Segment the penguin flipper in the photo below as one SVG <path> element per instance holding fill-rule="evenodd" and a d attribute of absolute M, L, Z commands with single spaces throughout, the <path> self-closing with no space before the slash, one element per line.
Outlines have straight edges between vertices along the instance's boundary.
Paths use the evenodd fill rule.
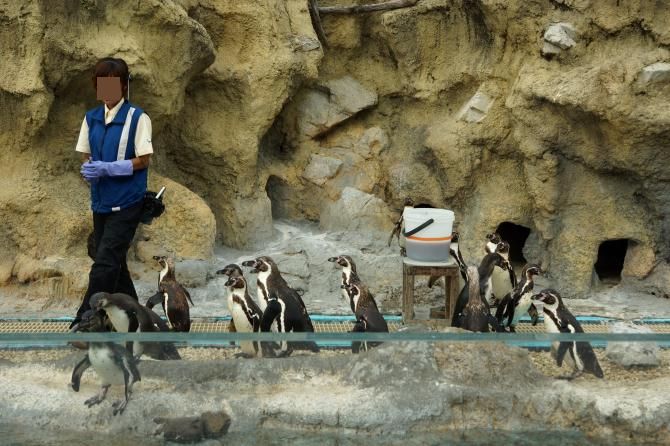
<path fill-rule="evenodd" d="M 86 355 L 75 367 L 72 374 L 71 381 L 71 386 L 74 391 L 77 392 L 79 391 L 81 378 L 85 370 L 87 370 L 91 365 L 89 358 L 87 353 Z"/>
<path fill-rule="evenodd" d="M 512 286 L 512 288 L 515 288 L 516 287 L 518 282 L 517 281 L 516 275 L 510 263 L 508 261 L 507 264 L 507 269 L 509 274 L 510 282 Z"/>
<path fill-rule="evenodd" d="M 184 287 L 180 285 L 183 291 L 191 306 L 195 306 L 192 300 L 189 292 Z"/>
<path fill-rule="evenodd" d="M 577 342 L 577 353 L 580 357 L 584 365 L 584 370 L 589 372 L 593 374 L 599 378 L 604 378 L 604 374 L 599 364 L 598 360 L 592 347 L 588 342 Z"/>
<path fill-rule="evenodd" d="M 260 332 L 270 332 L 272 324 L 278 317 L 281 313 L 281 306 L 275 297 L 271 299 L 269 299 L 260 322 Z M 277 355 L 275 351 L 279 347 L 276 342 L 270 341 L 261 342 L 261 349 L 264 357 L 276 357 Z M 281 332 L 284 332 L 283 327 L 278 327 Z"/>
<path fill-rule="evenodd" d="M 456 302 L 452 319 L 452 327 L 460 327 L 460 317 L 464 309 L 467 304 L 469 294 L 467 284 L 466 284 L 460 292 Z"/>
<path fill-rule="evenodd" d="M 152 309 L 154 306 L 162 303 L 164 298 L 163 293 L 159 291 L 152 296 L 148 299 L 145 305 L 147 308 Z"/>
<path fill-rule="evenodd" d="M 530 315 L 533 327 L 534 326 L 536 326 L 539 320 L 539 316 L 538 311 L 535 305 L 531 304 L 528 310 L 528 314 Z"/>
<path fill-rule="evenodd" d="M 511 294 L 507 293 L 501 300 L 497 307 L 495 317 L 500 325 L 502 324 L 506 313 L 507 308 L 511 303 Z"/>
<path fill-rule="evenodd" d="M 505 332 L 504 328 L 502 326 L 498 321 L 497 318 L 490 314 L 488 316 L 488 323 L 491 328 L 496 332 Z"/>

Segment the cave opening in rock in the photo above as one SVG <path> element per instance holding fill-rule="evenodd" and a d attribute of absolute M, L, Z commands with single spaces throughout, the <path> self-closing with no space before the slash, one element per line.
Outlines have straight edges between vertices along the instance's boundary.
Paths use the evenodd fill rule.
<path fill-rule="evenodd" d="M 623 269 L 625 257 L 630 243 L 629 239 L 615 239 L 603 241 L 600 245 L 598 251 L 597 259 L 594 265 L 596 273 L 601 282 L 609 284 L 618 284 L 621 280 L 621 273 Z"/>
<path fill-rule="evenodd" d="M 287 218 L 290 212 L 287 205 L 288 201 L 289 187 L 286 181 L 272 174 L 268 179 L 265 190 L 266 190 L 267 195 L 271 202 L 271 211 L 273 220 Z"/>
<path fill-rule="evenodd" d="M 496 230 L 503 240 L 508 242 L 510 246 L 510 261 L 514 264 L 524 266 L 527 262 L 523 254 L 523 249 L 530 232 L 530 228 L 509 222 L 504 222 L 499 224 Z"/>

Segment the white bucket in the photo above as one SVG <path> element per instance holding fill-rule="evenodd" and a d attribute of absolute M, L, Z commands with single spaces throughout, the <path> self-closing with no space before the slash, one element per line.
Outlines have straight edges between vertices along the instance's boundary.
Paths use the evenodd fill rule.
<path fill-rule="evenodd" d="M 448 261 L 453 222 L 455 217 L 451 210 L 432 208 L 418 208 L 406 207 L 403 212 L 404 226 L 404 234 L 411 234 L 406 237 L 406 253 L 409 258 L 419 261 L 436 261 L 443 262 Z M 416 231 L 421 225 L 426 225 L 421 229 Z M 432 220 L 432 223 L 426 224 Z"/>

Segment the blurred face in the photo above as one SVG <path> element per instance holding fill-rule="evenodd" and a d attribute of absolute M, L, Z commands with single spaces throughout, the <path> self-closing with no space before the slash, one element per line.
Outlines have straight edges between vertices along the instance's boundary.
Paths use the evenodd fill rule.
<path fill-rule="evenodd" d="M 111 108 L 117 104 L 122 98 L 122 89 L 120 77 L 97 77 L 97 99 L 102 101 L 106 104 L 108 108 Z"/>

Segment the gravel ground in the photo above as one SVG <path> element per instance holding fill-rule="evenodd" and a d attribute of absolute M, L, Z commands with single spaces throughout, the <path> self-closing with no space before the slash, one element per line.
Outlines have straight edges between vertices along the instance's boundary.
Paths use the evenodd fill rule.
<path fill-rule="evenodd" d="M 660 365 L 656 367 L 637 367 L 625 368 L 607 359 L 604 350 L 596 348 L 595 352 L 607 381 L 627 383 L 635 383 L 670 376 L 670 350 L 660 350 Z M 35 363 L 47 363 L 61 360 L 78 352 L 84 352 L 73 349 L 14 350 L 0 350 L 0 365 L 5 361 L 20 363 L 28 362 Z M 239 349 L 235 348 L 220 348 L 189 347 L 185 348 L 178 348 L 183 360 L 218 360 L 234 358 Z M 568 375 L 571 371 L 566 364 L 559 368 L 549 351 L 530 351 L 530 359 L 539 371 L 548 376 L 553 377 Z M 340 355 L 351 354 L 348 349 L 322 349 L 320 355 Z M 598 380 L 595 376 L 588 374 L 584 374 L 577 380 Z M 300 351 L 293 353 L 293 356 L 313 355 L 313 353 Z"/>

